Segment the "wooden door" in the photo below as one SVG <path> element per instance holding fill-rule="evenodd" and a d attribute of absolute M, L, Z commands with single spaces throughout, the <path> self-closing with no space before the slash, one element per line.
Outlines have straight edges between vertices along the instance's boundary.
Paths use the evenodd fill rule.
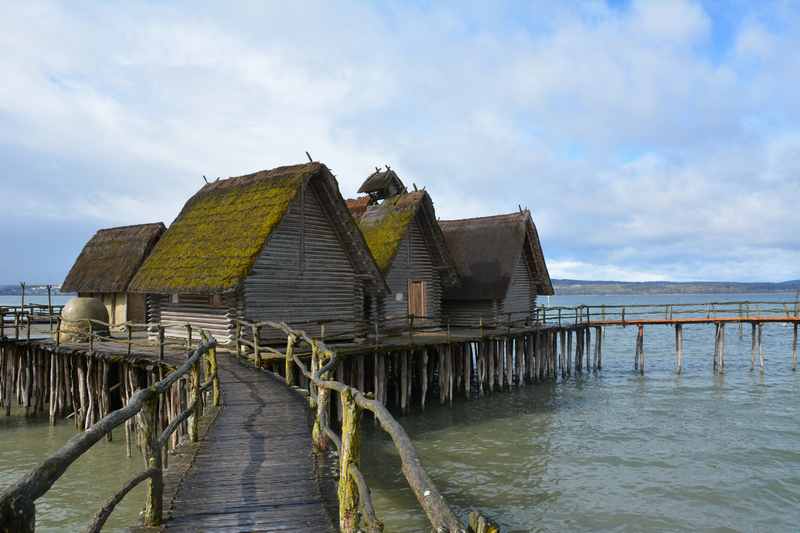
<path fill-rule="evenodd" d="M 408 286 L 408 314 L 417 317 L 425 317 L 427 313 L 426 305 L 425 282 L 421 280 L 410 280 Z"/>

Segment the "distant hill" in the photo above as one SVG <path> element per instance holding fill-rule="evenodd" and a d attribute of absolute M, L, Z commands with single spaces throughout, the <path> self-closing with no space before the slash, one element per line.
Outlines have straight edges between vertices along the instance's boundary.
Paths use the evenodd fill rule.
<path fill-rule="evenodd" d="M 592 294 L 603 295 L 626 294 L 703 294 L 726 293 L 758 293 L 781 292 L 794 293 L 800 290 L 800 280 L 794 280 L 776 283 L 758 282 L 666 282 L 659 281 L 647 282 L 595 281 L 564 279 L 554 279 L 552 282 L 557 295 L 581 295 Z"/>

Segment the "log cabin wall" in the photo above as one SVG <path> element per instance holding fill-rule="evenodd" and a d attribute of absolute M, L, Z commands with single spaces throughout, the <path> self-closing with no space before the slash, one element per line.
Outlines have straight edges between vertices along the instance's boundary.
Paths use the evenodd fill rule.
<path fill-rule="evenodd" d="M 355 269 L 338 234 L 331 216 L 323 206 L 312 182 L 289 207 L 287 212 L 270 237 L 243 284 L 244 317 L 250 321 L 284 321 L 314 336 L 320 335 L 320 326 L 307 322 L 328 319 L 363 320 L 363 293 L 361 282 L 357 282 Z M 356 325 L 352 323 L 331 323 L 326 326 L 326 336 L 352 331 Z M 285 341 L 275 330 L 263 327 L 261 339 L 265 342 Z"/>
<path fill-rule="evenodd" d="M 386 276 L 386 280 L 391 292 L 386 297 L 383 304 L 383 317 L 405 317 L 408 313 L 408 287 L 409 281 L 420 280 L 425 282 L 426 315 L 436 319 L 441 318 L 442 310 L 442 283 L 440 275 L 434 264 L 432 253 L 422 233 L 417 214 L 409 225 L 408 230 L 399 247 Z M 387 325 L 391 327 L 406 321 L 390 320 Z M 402 294 L 402 300 L 398 300 L 398 294 Z"/>
<path fill-rule="evenodd" d="M 193 339 L 200 339 L 200 329 L 208 331 L 221 343 L 228 343 L 232 338 L 235 319 L 240 312 L 239 298 L 234 292 L 222 296 L 221 305 L 213 305 L 211 295 L 178 295 L 178 302 L 174 303 L 171 296 L 165 295 L 148 295 L 148 321 L 154 323 L 173 322 L 179 324 L 191 324 L 193 331 Z M 176 326 L 167 329 L 165 333 L 168 337 L 187 338 L 186 327 Z"/>
<path fill-rule="evenodd" d="M 498 302 L 495 300 L 476 300 L 452 301 L 445 300 L 443 303 L 443 313 L 447 320 L 455 326 L 462 327 L 478 327 L 482 321 L 487 324 L 494 322 L 498 317 Z"/>
<path fill-rule="evenodd" d="M 534 311 L 536 299 L 536 294 L 533 276 L 529 266 L 529 262 L 523 250 L 516 262 L 510 283 L 500 309 L 499 310 L 501 320 L 507 320 L 507 313 L 513 313 L 512 320 L 520 320 L 525 318 L 524 312 L 532 317 Z"/>

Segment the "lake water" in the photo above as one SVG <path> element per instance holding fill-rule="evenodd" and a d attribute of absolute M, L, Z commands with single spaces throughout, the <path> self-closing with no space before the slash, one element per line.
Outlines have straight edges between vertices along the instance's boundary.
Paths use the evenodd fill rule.
<path fill-rule="evenodd" d="M 750 372 L 750 330 L 740 340 L 736 326 L 726 328 L 726 374 L 712 374 L 714 326 L 684 326 L 685 372 L 679 376 L 674 373 L 674 330 L 666 327 L 646 327 L 647 370 L 644 377 L 632 372 L 636 328 L 608 328 L 604 340 L 604 369 L 599 373 L 573 377 L 564 382 L 535 385 L 478 400 L 457 402 L 453 408 L 437 406 L 401 419 L 438 487 L 460 514 L 476 508 L 498 521 L 504 531 L 797 531 L 800 518 L 800 375 L 790 370 L 791 328 L 767 325 L 764 330 L 766 373 Z M 384 433 L 367 420 L 362 469 L 373 492 L 376 508 L 390 531 L 424 532 L 428 523 L 405 482 L 393 445 Z M 742 299 L 789 300 L 795 295 L 667 295 L 663 296 L 579 297 L 550 298 L 553 305 L 699 302 Z"/>
<path fill-rule="evenodd" d="M 427 411 L 399 419 L 414 440 L 427 470 L 458 513 L 477 508 L 497 521 L 507 531 L 797 531 L 800 509 L 800 376 L 790 370 L 791 329 L 768 324 L 763 339 L 767 360 L 767 372 L 750 372 L 750 341 L 747 330 L 740 340 L 735 326 L 727 327 L 725 375 L 712 374 L 713 327 L 685 326 L 685 373 L 679 377 L 674 373 L 673 330 L 665 327 L 646 328 L 647 373 L 643 378 L 632 371 L 635 328 L 607 328 L 604 344 L 604 369 L 599 373 L 573 377 L 565 382 L 539 384 L 473 401 L 457 400 L 453 408 L 432 405 Z M 140 455 L 127 460 L 121 432 L 113 443 L 99 442 L 88 455 L 78 461 L 37 505 L 39 531 L 82 530 L 107 497 L 144 467 Z M 393 446 L 382 432 L 365 419 L 363 468 L 387 531 L 427 532 L 428 524 L 406 484 Z M 75 434 L 70 423 L 62 421 L 53 429 L 45 421 L 0 417 L 0 488 L 22 475 Z M 788 300 L 794 295 L 670 295 L 609 297 L 551 297 L 551 305 L 722 301 L 747 299 Z M 135 523 L 144 498 L 141 486 L 128 496 L 113 515 L 108 531 Z"/>

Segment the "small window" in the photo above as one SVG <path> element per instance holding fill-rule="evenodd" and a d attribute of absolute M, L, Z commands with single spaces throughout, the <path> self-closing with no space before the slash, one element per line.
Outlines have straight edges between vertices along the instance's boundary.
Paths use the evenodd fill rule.
<path fill-rule="evenodd" d="M 399 292 L 395 294 L 395 301 L 398 302 L 403 302 L 404 300 L 404 294 L 401 292 Z"/>
<path fill-rule="evenodd" d="M 170 303 L 175 304 L 176 304 L 180 303 L 180 299 L 178 294 L 172 294 L 170 297 Z"/>
<path fill-rule="evenodd" d="M 222 296 L 221 294 L 214 294 L 210 296 L 210 305 L 218 307 L 220 307 L 223 305 L 223 301 Z"/>
<path fill-rule="evenodd" d="M 425 282 L 420 280 L 409 281 L 408 292 L 408 313 L 416 317 L 425 317 L 427 313 L 425 293 Z"/>

